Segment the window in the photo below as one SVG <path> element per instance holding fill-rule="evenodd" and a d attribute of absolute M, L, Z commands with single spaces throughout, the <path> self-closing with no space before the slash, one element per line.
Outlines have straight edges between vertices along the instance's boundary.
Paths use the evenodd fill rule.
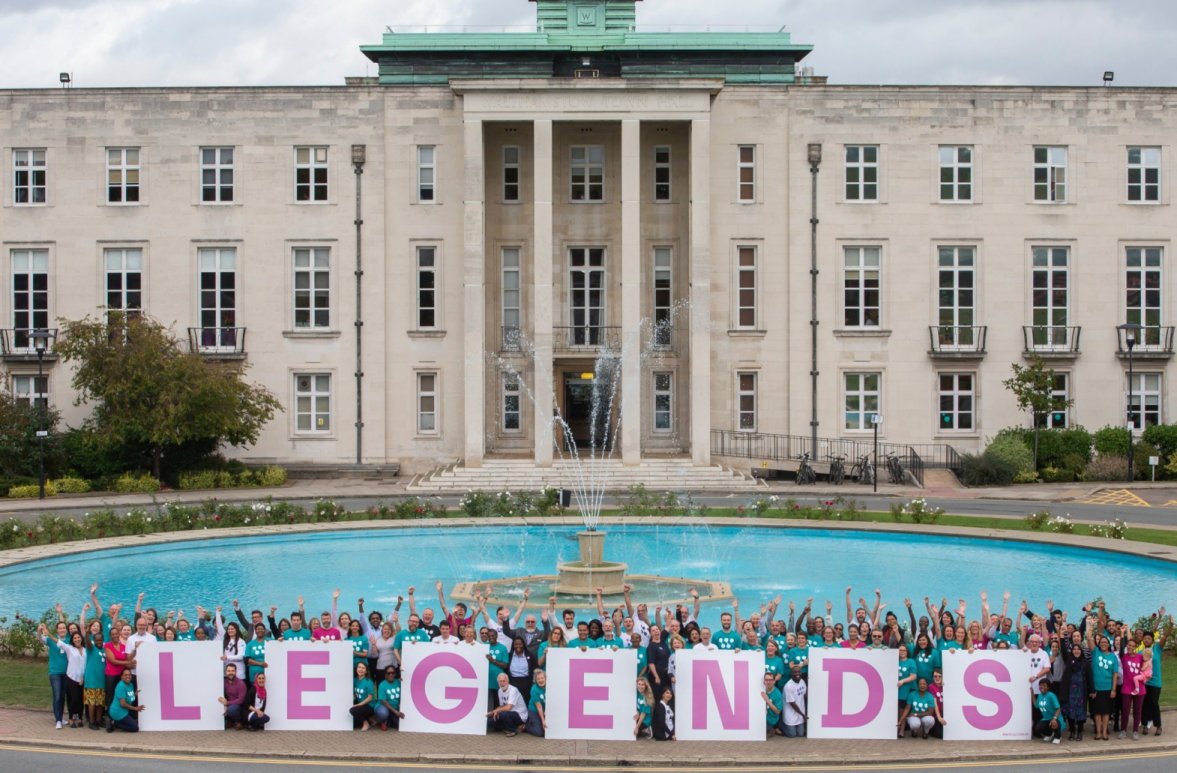
<path fill-rule="evenodd" d="M 31 330 L 47 329 L 49 325 L 48 298 L 48 250 L 13 250 L 11 254 L 12 264 L 12 294 L 13 350 L 34 350 L 30 335 Z"/>
<path fill-rule="evenodd" d="M 419 434 L 434 434 L 438 433 L 437 410 L 437 373 L 422 372 L 417 374 L 417 429 Z"/>
<path fill-rule="evenodd" d="M 738 257 L 737 272 L 737 327 L 741 328 L 754 329 L 757 325 L 757 260 L 756 247 L 742 246 L 737 248 Z"/>
<path fill-rule="evenodd" d="M 331 433 L 331 376 L 327 374 L 295 374 L 296 418 L 296 431 L 302 433 Z"/>
<path fill-rule="evenodd" d="M 571 248 L 569 254 L 569 279 L 570 345 L 579 346 L 587 345 L 601 346 L 606 344 L 605 331 L 605 252 L 603 248 Z"/>
<path fill-rule="evenodd" d="M 1067 148 L 1060 146 L 1036 146 L 1034 150 L 1034 201 L 1061 203 L 1066 202 Z"/>
<path fill-rule="evenodd" d="M 319 328 L 330 328 L 330 249 L 325 247 L 300 247 L 293 250 L 294 272 L 294 327 L 298 329 Z"/>
<path fill-rule="evenodd" d="M 201 149 L 201 200 L 205 203 L 228 203 L 234 201 L 234 147 L 207 147 Z"/>
<path fill-rule="evenodd" d="M 975 315 L 975 247 L 940 247 L 938 251 L 938 271 L 937 275 L 938 299 L 937 337 L 939 346 L 949 348 L 971 348 L 978 345 Z"/>
<path fill-rule="evenodd" d="M 881 248 L 876 246 L 844 247 L 844 326 L 849 327 L 876 327 L 880 326 Z"/>
<path fill-rule="evenodd" d="M 740 145 L 738 149 L 738 201 L 743 202 L 754 202 L 756 198 L 756 188 L 755 145 Z"/>
<path fill-rule="evenodd" d="M 296 200 L 307 202 L 312 201 L 319 202 L 328 201 L 328 147 L 296 147 Z"/>
<path fill-rule="evenodd" d="M 939 194 L 940 201 L 971 201 L 973 197 L 972 193 L 973 179 L 972 146 L 940 146 L 939 151 L 940 185 Z"/>
<path fill-rule="evenodd" d="M 653 376 L 654 395 L 653 426 L 654 431 L 660 433 L 670 433 L 673 429 L 673 374 L 668 372 L 655 372 Z M 754 398 L 753 400 L 753 414 L 754 412 Z"/>
<path fill-rule="evenodd" d="M 845 192 L 847 201 L 877 201 L 879 197 L 879 147 L 872 145 L 846 145 L 845 150 Z"/>
<path fill-rule="evenodd" d="M 1138 344 L 1142 347 L 1159 347 L 1162 343 L 1162 267 L 1163 249 L 1159 247 L 1129 247 L 1126 251 L 1126 276 L 1125 323 L 1141 325 L 1143 329 L 1137 332 Z"/>
<path fill-rule="evenodd" d="M 737 376 L 737 391 L 738 427 L 740 431 L 756 432 L 757 426 L 757 374 L 753 372 L 739 372 Z"/>
<path fill-rule="evenodd" d="M 47 172 L 45 149 L 13 149 L 13 168 L 14 174 L 13 202 L 17 205 L 46 204 L 46 180 Z"/>
<path fill-rule="evenodd" d="M 133 204 L 140 202 L 140 148 L 107 148 L 107 203 L 126 203 Z"/>
<path fill-rule="evenodd" d="M 1051 396 L 1052 404 L 1049 413 L 1035 416 L 1036 426 L 1056 429 L 1066 429 L 1069 425 L 1069 374 L 1055 372 L 1053 376 Z"/>
<path fill-rule="evenodd" d="M 111 312 L 122 312 L 127 317 L 137 316 L 143 308 L 143 290 L 142 273 L 143 267 L 142 250 L 137 248 L 104 249 L 105 290 L 106 294 L 105 302 L 108 318 Z"/>
<path fill-rule="evenodd" d="M 437 328 L 437 271 L 436 248 L 431 246 L 419 246 L 416 250 L 416 257 L 417 269 L 416 273 L 417 327 L 424 329 Z"/>
<path fill-rule="evenodd" d="M 1034 247 L 1032 254 L 1032 310 L 1033 344 L 1035 348 L 1067 347 L 1069 339 L 1069 247 Z"/>
<path fill-rule="evenodd" d="M 520 249 L 515 247 L 501 249 L 501 304 L 503 345 L 505 350 L 518 351 L 521 347 L 522 326 L 521 311 L 521 278 Z"/>
<path fill-rule="evenodd" d="M 655 146 L 654 151 L 654 202 L 671 202 L 671 146 Z"/>
<path fill-rule="evenodd" d="M 521 432 L 521 381 L 518 372 L 508 371 L 503 373 L 502 382 L 502 431 L 507 432 Z"/>
<path fill-rule="evenodd" d="M 417 147 L 417 194 L 419 202 L 431 202 L 435 200 L 436 168 L 436 146 L 430 145 L 422 145 Z"/>
<path fill-rule="evenodd" d="M 1160 202 L 1161 149 L 1156 147 L 1129 147 L 1127 151 L 1128 155 L 1128 202 Z"/>
<path fill-rule="evenodd" d="M 26 375 L 13 375 L 12 380 L 12 393 L 17 403 L 39 407 L 48 407 L 48 376 Z"/>
<path fill-rule="evenodd" d="M 671 346 L 673 337 L 672 250 L 668 247 L 655 247 L 654 252 L 653 301 L 653 346 L 663 348 Z"/>
<path fill-rule="evenodd" d="M 518 202 L 520 198 L 520 146 L 503 146 L 503 201 L 508 202 Z"/>
<path fill-rule="evenodd" d="M 939 399 L 939 431 L 965 430 L 970 431 L 975 429 L 975 373 L 945 373 L 939 375 L 938 395 Z"/>
<path fill-rule="evenodd" d="M 1161 395 L 1162 373 L 1134 373 L 1128 383 L 1131 394 L 1127 396 L 1128 418 L 1130 425 L 1137 430 L 1160 424 L 1162 416 Z"/>
<path fill-rule="evenodd" d="M 604 146 L 572 146 L 570 150 L 571 154 L 570 178 L 571 192 L 571 200 L 575 202 L 603 202 L 604 154 Z"/>
<path fill-rule="evenodd" d="M 236 250 L 232 248 L 202 248 L 198 250 L 199 280 L 200 349 L 205 350 L 235 350 L 237 341 L 236 316 Z"/>
<path fill-rule="evenodd" d="M 873 429 L 872 416 L 880 412 L 880 395 L 881 373 L 844 373 L 844 429 L 854 431 L 867 431 Z"/>

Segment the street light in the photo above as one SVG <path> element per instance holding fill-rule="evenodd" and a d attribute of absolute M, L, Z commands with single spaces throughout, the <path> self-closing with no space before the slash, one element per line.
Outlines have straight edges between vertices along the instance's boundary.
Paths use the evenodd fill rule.
<path fill-rule="evenodd" d="M 873 428 L 874 448 L 874 466 L 872 478 L 873 491 L 877 494 L 878 486 L 878 475 L 879 473 L 877 464 L 878 458 L 878 438 L 879 426 L 881 425 L 883 418 L 881 414 L 875 413 L 871 415 L 871 423 Z"/>
<path fill-rule="evenodd" d="M 46 483 L 45 468 L 45 452 L 44 448 L 45 440 L 48 434 L 45 424 L 46 418 L 46 398 L 42 397 L 38 398 L 39 391 L 44 379 L 43 365 L 44 361 L 44 356 L 48 348 L 51 335 L 49 331 L 44 329 L 37 329 L 30 332 L 30 338 L 37 356 L 38 366 L 38 374 L 33 394 L 39 405 L 38 418 L 38 429 L 36 433 L 39 449 L 39 499 L 45 499 L 45 487 Z"/>
<path fill-rule="evenodd" d="M 1128 446 L 1127 457 L 1127 481 L 1132 482 L 1134 478 L 1133 451 L 1133 433 L 1135 426 L 1133 406 L 1134 402 L 1133 351 L 1137 341 L 1137 336 L 1142 326 L 1135 323 L 1126 323 L 1118 326 L 1119 330 L 1123 332 L 1125 345 L 1128 351 L 1128 390 L 1127 413 Z"/>

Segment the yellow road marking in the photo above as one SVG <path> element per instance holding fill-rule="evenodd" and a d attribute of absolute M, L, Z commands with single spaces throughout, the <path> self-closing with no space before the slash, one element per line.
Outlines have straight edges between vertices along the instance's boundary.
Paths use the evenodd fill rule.
<path fill-rule="evenodd" d="M 518 770 L 519 765 L 494 765 L 482 763 L 448 764 L 341 759 L 337 760 L 275 759 L 247 758 L 228 754 L 224 756 L 135 753 L 82 749 L 71 749 L 0 743 L 0 750 L 69 756 L 166 761 L 222 763 L 231 761 L 235 764 L 334 767 L 356 767 L 445 770 L 469 769 L 472 764 L 486 770 Z M 941 763 L 865 763 L 842 765 L 788 765 L 779 767 L 757 766 L 755 770 L 769 772 L 780 771 L 896 770 L 913 768 L 928 769 L 942 769 L 964 767 L 999 767 L 1085 763 L 1177 757 L 1177 749 L 1135 753 L 1064 756 L 1054 759 L 1036 755 L 1026 759 L 999 760 L 956 761 Z M 542 764 L 537 762 L 528 766 L 540 769 L 558 771 L 600 771 L 666 773 L 681 773 L 682 765 L 613 767 L 590 765 L 581 767 Z M 698 773 L 730 773 L 735 767 L 695 767 L 691 768 Z M 1031 742 L 1023 742 L 1029 750 Z"/>
<path fill-rule="evenodd" d="M 1119 505 L 1119 506 L 1152 507 L 1149 503 L 1128 489 L 1101 489 L 1092 497 L 1082 502 L 1086 504 Z"/>

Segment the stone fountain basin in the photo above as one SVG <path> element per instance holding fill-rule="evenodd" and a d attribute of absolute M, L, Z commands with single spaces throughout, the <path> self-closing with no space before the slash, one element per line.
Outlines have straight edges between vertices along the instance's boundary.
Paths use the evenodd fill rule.
<path fill-rule="evenodd" d="M 526 586 L 531 589 L 529 609 L 541 609 L 547 605 L 548 596 L 557 596 L 558 613 L 564 607 L 596 610 L 595 593 L 570 593 L 557 589 L 558 575 L 549 574 L 480 579 L 475 582 L 461 582 L 456 584 L 450 593 L 453 598 L 470 603 L 475 602 L 475 594 L 484 594 L 489 585 L 491 589 L 486 605 L 491 615 L 500 604 L 515 612 Z M 627 574 L 624 581 L 632 586 L 631 597 L 634 604 L 647 603 L 652 610 L 658 606 L 673 608 L 676 604 L 693 605 L 693 599 L 689 593 L 691 588 L 696 588 L 702 603 L 729 602 L 733 597 L 731 587 L 727 582 L 656 575 Z M 623 604 L 623 595 L 618 592 L 602 594 L 602 598 L 607 610 Z"/>

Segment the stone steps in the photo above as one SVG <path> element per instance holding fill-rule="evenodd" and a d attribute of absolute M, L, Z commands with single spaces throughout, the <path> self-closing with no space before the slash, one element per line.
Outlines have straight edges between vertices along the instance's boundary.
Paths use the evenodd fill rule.
<path fill-rule="evenodd" d="M 695 465 L 690 459 L 647 459 L 634 466 L 626 466 L 616 459 L 583 461 L 583 476 L 587 480 L 604 480 L 607 491 L 623 491 L 635 485 L 643 485 L 652 492 L 669 491 L 753 491 L 764 486 L 762 482 L 720 465 Z M 466 467 L 459 462 L 443 466 L 413 480 L 406 489 L 411 492 L 463 492 L 469 490 L 502 491 L 537 490 L 549 486 L 559 488 L 575 488 L 579 485 L 582 473 L 574 462 L 567 460 L 555 460 L 551 467 L 537 467 L 530 459 L 488 459 L 479 467 Z"/>

